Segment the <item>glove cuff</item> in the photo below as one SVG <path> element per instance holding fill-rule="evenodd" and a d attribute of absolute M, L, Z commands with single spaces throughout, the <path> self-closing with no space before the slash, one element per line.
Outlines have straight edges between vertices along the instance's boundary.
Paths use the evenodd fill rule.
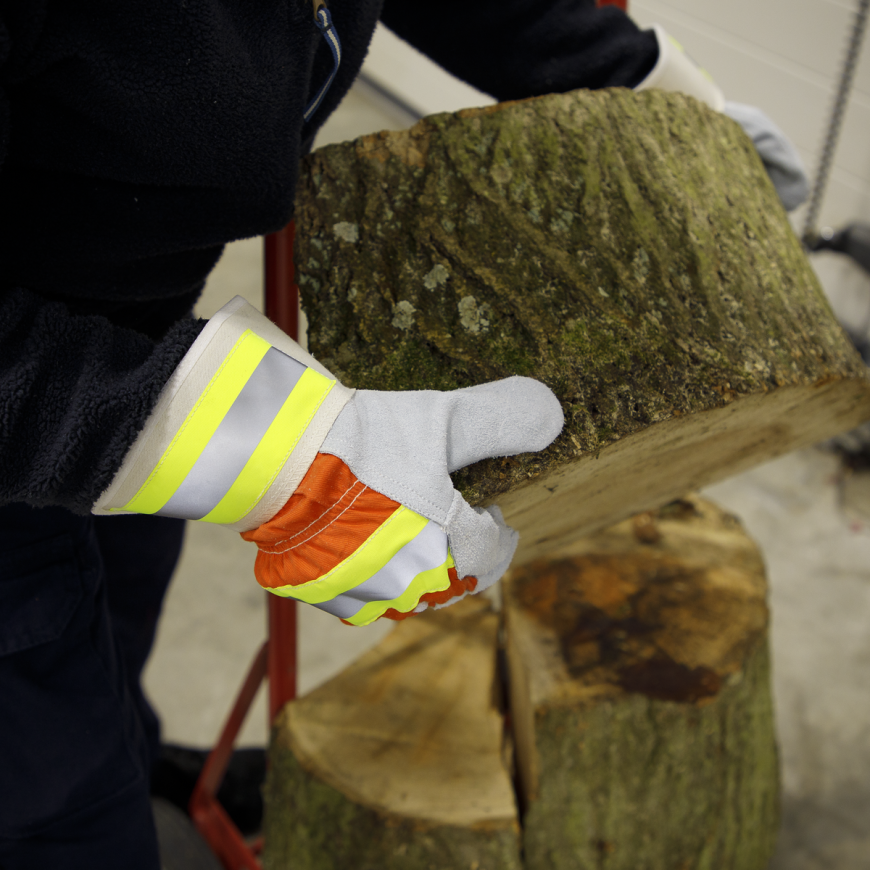
<path fill-rule="evenodd" d="M 684 51 L 679 43 L 674 39 L 659 25 L 654 25 L 652 29 L 657 39 L 659 50 L 658 61 L 646 78 L 634 88 L 635 92 L 651 88 L 680 92 L 691 96 L 705 103 L 719 113 L 723 110 L 725 101 L 723 93 L 705 70 L 698 66 Z"/>
<path fill-rule="evenodd" d="M 248 531 L 267 521 L 278 512 L 298 486 L 315 457 L 332 424 L 354 392 L 338 383 L 329 371 L 240 297 L 236 297 L 211 319 L 166 384 L 153 411 L 111 483 L 92 508 L 94 514 L 143 513 L 197 519 L 222 524 L 237 531 Z"/>

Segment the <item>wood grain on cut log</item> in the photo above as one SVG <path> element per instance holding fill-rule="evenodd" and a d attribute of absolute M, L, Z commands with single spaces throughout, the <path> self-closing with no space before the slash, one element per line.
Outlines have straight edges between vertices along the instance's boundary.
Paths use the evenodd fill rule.
<path fill-rule="evenodd" d="M 578 544 L 572 559 L 534 562 L 515 571 L 506 586 L 505 610 L 512 711 L 524 806 L 524 849 L 526 870 L 577 870 L 583 868 L 666 870 L 763 870 L 771 857 L 778 823 L 778 776 L 767 645 L 766 581 L 760 554 L 734 518 L 694 497 L 627 521 Z"/>
<path fill-rule="evenodd" d="M 503 755 L 503 722 L 496 680 L 497 618 L 485 600 L 469 599 L 449 609 L 404 621 L 384 641 L 337 677 L 284 709 L 275 724 L 266 789 L 265 870 L 442 870 L 519 870 L 519 827 L 514 791 Z"/>
<path fill-rule="evenodd" d="M 406 132 L 378 134 L 316 151 L 304 163 L 297 204 L 297 268 L 313 352 L 349 385 L 377 389 L 448 389 L 515 374 L 533 375 L 550 385 L 562 402 L 567 422 L 563 435 L 542 455 L 485 461 L 457 475 L 456 481 L 473 504 L 495 499 L 522 535 L 517 561 L 559 552 L 584 534 L 778 454 L 827 437 L 870 417 L 870 384 L 863 364 L 838 326 L 751 143 L 736 123 L 681 94 L 616 90 L 570 93 L 425 119 Z"/>

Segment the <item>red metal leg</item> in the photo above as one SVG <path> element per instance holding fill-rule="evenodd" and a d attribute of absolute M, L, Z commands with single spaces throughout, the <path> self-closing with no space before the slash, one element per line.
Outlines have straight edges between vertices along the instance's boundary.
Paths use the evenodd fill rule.
<path fill-rule="evenodd" d="M 261 647 L 251 666 L 239 694 L 218 741 L 208 758 L 191 797 L 189 811 L 194 824 L 227 870 L 260 870 L 260 864 L 244 841 L 240 833 L 218 802 L 216 796 L 233 752 L 233 745 L 260 685 L 266 674 L 269 644 L 267 640 Z"/>
<path fill-rule="evenodd" d="M 269 708 L 270 722 L 274 720 L 281 708 L 296 697 L 297 683 L 297 623 L 296 602 L 267 593 L 269 617 Z M 282 230 L 265 238 L 265 313 L 273 322 L 294 339 L 298 339 L 298 288 L 295 284 L 293 246 L 296 225 L 292 221 Z"/>
<path fill-rule="evenodd" d="M 297 685 L 297 614 L 296 601 L 289 599 L 283 599 L 267 592 L 267 598 L 269 632 L 268 669 L 269 691 L 269 720 L 273 722 L 284 705 L 296 697 Z"/>
<path fill-rule="evenodd" d="M 616 6 L 624 11 L 627 11 L 627 0 L 597 0 L 597 5 L 600 6 L 612 5 Z"/>
<path fill-rule="evenodd" d="M 262 848 L 262 840 L 248 847 L 235 825 L 218 802 L 216 796 L 233 752 L 233 746 L 261 682 L 267 675 L 269 682 L 269 716 L 272 723 L 282 707 L 297 695 L 297 625 L 296 602 L 267 593 L 268 611 L 268 638 L 257 653 L 218 741 L 208 758 L 191 797 L 189 809 L 194 824 L 227 870 L 262 870 L 256 855 Z M 292 221 L 281 231 L 266 237 L 264 255 L 265 289 L 265 312 L 268 317 L 294 339 L 298 338 L 298 290 L 294 281 L 293 251 L 294 225 Z"/>
<path fill-rule="evenodd" d="M 264 244 L 265 313 L 269 318 L 293 339 L 298 339 L 298 289 L 294 280 L 293 242 L 295 234 L 295 224 L 292 220 L 283 230 L 265 237 Z"/>

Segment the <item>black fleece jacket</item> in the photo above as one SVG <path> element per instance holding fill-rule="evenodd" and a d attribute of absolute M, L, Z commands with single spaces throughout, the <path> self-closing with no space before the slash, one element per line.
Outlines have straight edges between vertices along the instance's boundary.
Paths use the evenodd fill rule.
<path fill-rule="evenodd" d="M 325 100 L 309 123 L 302 124 L 303 108 L 328 75 L 333 61 L 315 26 L 309 0 L 0 0 L 0 504 L 62 505 L 84 514 L 107 486 L 157 400 L 162 387 L 204 325 L 186 316 L 226 242 L 278 230 L 290 220 L 299 161 L 320 125 L 347 92 L 360 68 L 378 18 L 453 73 L 501 100 L 581 87 L 634 86 L 649 72 L 657 57 L 656 41 L 613 7 L 599 10 L 591 0 L 333 0 L 329 5 L 344 49 L 342 66 Z"/>

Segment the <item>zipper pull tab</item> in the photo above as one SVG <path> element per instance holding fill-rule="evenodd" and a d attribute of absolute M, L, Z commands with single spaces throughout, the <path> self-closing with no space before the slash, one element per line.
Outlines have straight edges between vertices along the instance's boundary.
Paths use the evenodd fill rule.
<path fill-rule="evenodd" d="M 306 108 L 303 114 L 303 121 L 308 122 L 323 100 L 337 73 L 341 59 L 341 45 L 325 0 L 312 0 L 315 24 L 320 31 L 333 57 L 333 69 L 325 82 Z"/>

